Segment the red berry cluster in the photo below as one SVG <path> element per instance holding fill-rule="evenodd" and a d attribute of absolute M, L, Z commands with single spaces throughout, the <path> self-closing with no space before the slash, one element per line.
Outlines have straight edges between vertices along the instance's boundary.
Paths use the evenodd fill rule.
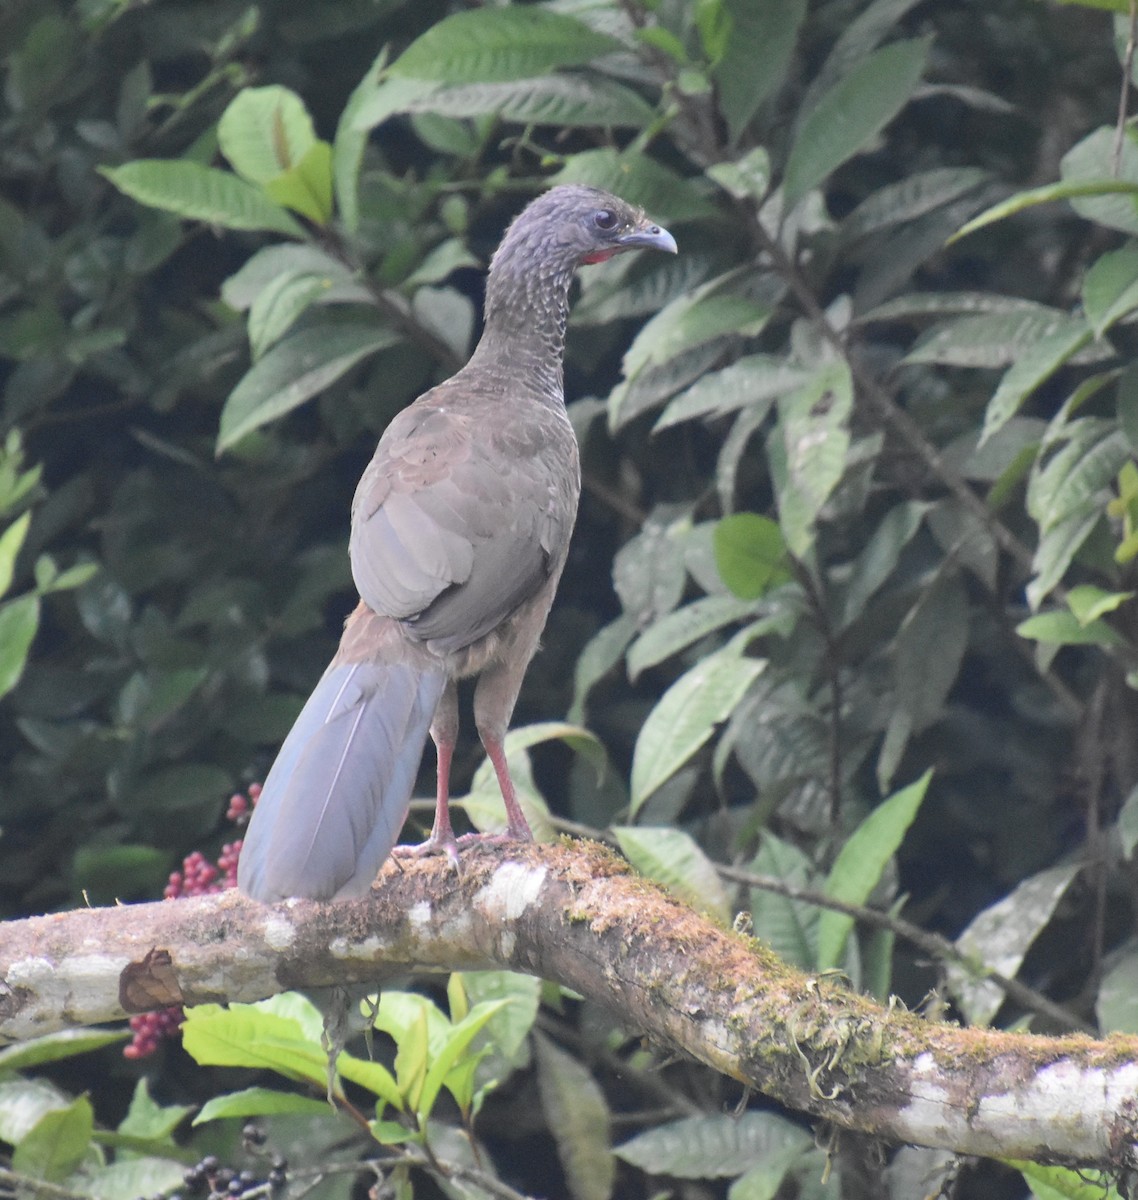
<path fill-rule="evenodd" d="M 237 865 L 243 841 L 239 839 L 224 845 L 215 863 L 211 863 L 200 851 L 194 851 L 183 859 L 182 869 L 171 873 L 163 893 L 166 900 L 220 892 L 236 885 Z M 181 1006 L 174 1006 L 162 1010 L 134 1015 L 129 1022 L 133 1037 L 122 1052 L 127 1059 L 141 1059 L 154 1054 L 162 1038 L 175 1036 L 184 1018 Z M 233 824 L 244 825 L 261 792 L 261 785 L 253 783 L 247 790 L 247 794 L 235 793 L 229 800 L 226 816 Z"/>

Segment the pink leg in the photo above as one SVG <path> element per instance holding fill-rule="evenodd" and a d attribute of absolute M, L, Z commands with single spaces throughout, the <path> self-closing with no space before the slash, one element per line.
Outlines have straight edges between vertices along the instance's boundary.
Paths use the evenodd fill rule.
<path fill-rule="evenodd" d="M 533 835 L 523 811 L 517 800 L 501 739 L 483 734 L 484 746 L 494 768 L 502 794 L 507 816 L 507 828 L 504 835 L 499 835 L 502 840 L 533 841 Z"/>
<path fill-rule="evenodd" d="M 395 846 L 393 854 L 403 856 L 416 856 L 443 853 L 457 869 L 458 861 L 458 843 L 453 832 L 449 811 L 449 779 L 458 726 L 457 695 L 456 683 L 452 680 L 448 683 L 440 700 L 431 728 L 431 735 L 436 747 L 437 763 L 436 811 L 431 835 L 424 843 L 411 846 Z"/>

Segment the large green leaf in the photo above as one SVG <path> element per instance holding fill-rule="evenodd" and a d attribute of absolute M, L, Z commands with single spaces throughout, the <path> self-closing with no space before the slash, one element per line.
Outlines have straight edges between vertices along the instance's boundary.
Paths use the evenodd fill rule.
<path fill-rule="evenodd" d="M 312 120 L 302 100 L 291 90 L 277 85 L 242 89 L 227 106 L 218 123 L 218 140 L 220 149 L 237 173 L 252 183 L 264 184 L 286 173 L 298 165 L 317 142 Z"/>
<path fill-rule="evenodd" d="M 802 560 L 809 554 L 814 538 L 814 526 L 820 511 L 844 474 L 850 439 L 848 423 L 853 401 L 852 383 L 846 363 L 836 362 L 819 369 L 807 383 L 779 399 L 779 428 L 768 441 L 768 452 L 779 511 L 779 521 L 790 554 Z"/>
<path fill-rule="evenodd" d="M 175 214 L 181 217 L 235 230 L 269 231 L 296 237 L 304 236 L 302 228 L 285 210 L 270 199 L 263 190 L 227 172 L 184 160 L 142 159 L 114 168 L 99 169 L 121 192 L 142 203 Z"/>
<path fill-rule="evenodd" d="M 763 670 L 765 662 L 721 651 L 700 662 L 672 684 L 649 715 L 638 736 L 633 758 L 631 782 L 631 810 L 634 815 L 652 793 L 668 779 L 710 739 L 716 725 L 727 719 L 748 688 Z"/>
<path fill-rule="evenodd" d="M 731 22 L 724 53 L 713 69 L 719 95 L 720 106 L 727 121 L 730 140 L 736 141 L 761 104 L 782 82 L 792 57 L 801 25 L 806 13 L 806 0 L 725 0 L 724 9 Z"/>
<path fill-rule="evenodd" d="M 14 1149 L 11 1162 L 15 1171 L 31 1179 L 57 1183 L 70 1175 L 80 1164 L 89 1152 L 94 1125 L 94 1115 L 90 1100 L 85 1096 L 79 1096 L 66 1107 L 46 1112 Z"/>
<path fill-rule="evenodd" d="M 22 676 L 31 646 L 39 626 L 40 600 L 36 594 L 29 593 L 0 605 L 0 696 L 5 695 L 14 688 Z"/>
<path fill-rule="evenodd" d="M 748 1111 L 738 1115 L 723 1114 L 688 1117 L 658 1126 L 634 1137 L 616 1148 L 616 1156 L 650 1174 L 674 1176 L 683 1179 L 734 1178 L 761 1161 L 790 1147 L 805 1150 L 811 1143 L 810 1135 L 797 1125 L 773 1113 Z"/>
<path fill-rule="evenodd" d="M 813 970 L 817 960 L 817 931 L 820 910 L 816 906 L 755 886 L 750 892 L 750 906 L 755 934 L 785 961 L 804 970 Z M 764 830 L 759 848 L 748 869 L 756 874 L 768 876 L 784 884 L 803 889 L 820 887 L 814 866 L 804 852 L 791 843 L 778 838 L 768 830 Z"/>
<path fill-rule="evenodd" d="M 930 41 L 926 38 L 895 42 L 871 53 L 828 91 L 801 123 L 784 172 L 783 190 L 786 207 L 792 207 L 810 190 L 823 182 L 836 168 L 861 151 L 906 106 L 922 75 Z"/>
<path fill-rule="evenodd" d="M 328 1113 L 328 1100 L 260 1087 L 250 1087 L 237 1092 L 214 1096 L 205 1103 L 193 1120 L 194 1125 L 204 1124 L 214 1120 L 293 1113 L 316 1115 Z"/>
<path fill-rule="evenodd" d="M 627 665 L 630 678 L 635 681 L 643 671 L 682 651 L 710 633 L 763 612 L 763 605 L 732 595 L 703 596 L 665 615 L 648 626 L 627 651 Z"/>
<path fill-rule="evenodd" d="M 665 222 L 692 220 L 710 216 L 715 209 L 690 180 L 683 179 L 670 169 L 639 151 L 631 148 L 623 152 L 608 148 L 599 148 L 571 155 L 549 180 L 550 184 L 577 183 L 596 187 L 615 193 L 629 202 L 640 206 L 655 218 Z"/>
<path fill-rule="evenodd" d="M 505 81 L 541 75 L 555 68 L 585 64 L 598 56 L 623 49 L 621 42 L 595 31 L 576 19 L 535 6 L 486 8 L 452 14 L 428 28 L 389 67 L 391 75 L 455 83 Z"/>
<path fill-rule="evenodd" d="M 604 1093 L 587 1068 L 578 1058 L 559 1048 L 548 1038 L 538 1035 L 535 1040 L 538 1089 L 548 1128 L 552 1132 L 572 1200 L 607 1200 L 612 1194 L 617 1167 L 611 1149 L 611 1118 Z"/>
<path fill-rule="evenodd" d="M 1085 1169 L 1076 1170 L 1059 1166 L 1046 1166 L 1038 1163 L 1009 1161 L 1008 1165 L 1020 1170 L 1035 1200 L 1123 1200 L 1111 1174 L 1100 1171 Z"/>
<path fill-rule="evenodd" d="M 399 341 L 398 333 L 371 322 L 342 322 L 310 326 L 274 346 L 249 371 L 230 394 L 222 410 L 217 445 L 219 453 L 229 448 L 249 433 L 289 412 L 327 387 L 365 357 Z"/>
<path fill-rule="evenodd" d="M 877 764 L 878 784 L 884 790 L 890 786 L 910 737 L 928 727 L 941 715 L 949 692 L 957 677 L 968 641 L 969 611 L 967 592 L 958 570 L 947 563 L 905 616 L 893 644 L 893 677 L 895 688 L 890 717 Z"/>
<path fill-rule="evenodd" d="M 849 904 L 859 905 L 865 902 L 877 884 L 886 865 L 899 847 L 921 804 L 932 776 L 930 770 L 917 780 L 878 805 L 853 833 L 842 848 L 827 878 L 825 890 L 828 895 Z M 854 917 L 833 910 L 823 910 L 819 916 L 817 969 L 826 970 L 840 965 L 847 940 L 854 926 Z"/>
<path fill-rule="evenodd" d="M 987 1025 L 994 1018 L 1004 999 L 1003 988 L 983 977 L 985 966 L 1009 977 L 1015 977 L 1028 950 L 1049 922 L 1055 909 L 1080 869 L 1078 864 L 1064 864 L 1028 877 L 1004 898 L 980 913 L 956 939 L 957 948 L 979 966 L 975 972 L 952 962 L 947 965 L 947 983 L 968 1022 L 974 1025 Z"/>

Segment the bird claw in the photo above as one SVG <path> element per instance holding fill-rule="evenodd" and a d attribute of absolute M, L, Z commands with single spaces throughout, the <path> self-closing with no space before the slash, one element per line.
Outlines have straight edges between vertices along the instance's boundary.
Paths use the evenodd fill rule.
<path fill-rule="evenodd" d="M 457 845 L 461 848 L 471 845 L 488 845 L 493 846 L 519 842 L 530 842 L 534 840 L 532 831 L 528 828 L 509 827 L 500 833 L 473 833 L 465 834 L 457 839 Z"/>
<path fill-rule="evenodd" d="M 452 836 L 437 838 L 434 834 L 422 843 L 411 845 L 396 845 L 392 851 L 392 857 L 418 858 L 439 855 L 445 856 L 456 874 L 460 873 L 459 854 L 459 841 Z"/>

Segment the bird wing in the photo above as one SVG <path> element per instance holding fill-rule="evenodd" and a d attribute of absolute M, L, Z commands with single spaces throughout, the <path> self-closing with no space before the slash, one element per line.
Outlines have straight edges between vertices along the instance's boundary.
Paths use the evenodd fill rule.
<path fill-rule="evenodd" d="M 553 558 L 564 552 L 575 514 L 576 494 L 561 481 L 576 472 L 576 444 L 565 414 L 535 402 L 520 409 L 489 395 L 470 397 L 445 385 L 426 395 L 392 421 L 358 487 L 353 507 L 351 559 L 354 578 L 363 600 L 375 611 L 403 620 L 418 639 L 429 641 L 445 652 L 461 649 L 489 633 L 540 587 L 550 574 Z"/>

